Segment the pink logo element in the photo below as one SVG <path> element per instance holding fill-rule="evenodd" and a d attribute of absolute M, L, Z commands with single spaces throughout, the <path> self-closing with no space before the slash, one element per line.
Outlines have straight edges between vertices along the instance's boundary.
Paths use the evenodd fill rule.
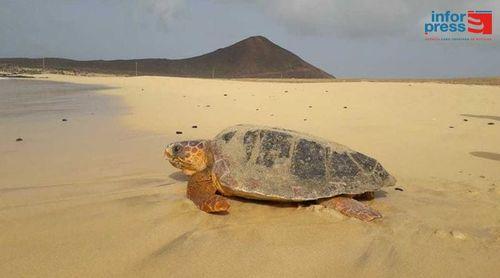
<path fill-rule="evenodd" d="M 492 27 L 493 23 L 492 16 L 492 11 L 468 11 L 468 32 L 479 34 L 492 34 Z"/>

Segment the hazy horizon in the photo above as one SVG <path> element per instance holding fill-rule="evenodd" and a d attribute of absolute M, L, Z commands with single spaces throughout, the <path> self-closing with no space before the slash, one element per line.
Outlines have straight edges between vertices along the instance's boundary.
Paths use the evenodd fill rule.
<path fill-rule="evenodd" d="M 232 44 L 251 36 L 261 35 L 312 64 L 339 78 L 423 78 L 500 76 L 500 61 L 497 26 L 499 21 L 497 14 L 500 4 L 489 1 L 477 1 L 472 5 L 465 1 L 425 1 L 417 3 L 411 1 L 384 0 L 376 3 L 366 0 L 351 2 L 320 0 L 316 1 L 294 0 L 258 1 L 198 0 L 167 0 L 127 1 L 109 0 L 72 1 L 54 0 L 45 2 L 0 0 L 2 7 L 0 11 L 0 58 L 21 57 L 39 58 L 50 57 L 80 60 L 100 60 L 155 58 L 180 59 L 201 55 Z M 493 32 L 491 41 L 424 41 L 423 26 L 432 11 L 450 11 L 463 12 L 469 9 L 493 10 Z"/>

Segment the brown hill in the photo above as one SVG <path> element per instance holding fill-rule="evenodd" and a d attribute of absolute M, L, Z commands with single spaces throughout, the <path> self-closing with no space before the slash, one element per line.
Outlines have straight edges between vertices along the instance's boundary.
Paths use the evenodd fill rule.
<path fill-rule="evenodd" d="M 169 76 L 219 78 L 334 78 L 333 76 L 313 66 L 291 52 L 275 44 L 263 36 L 255 36 L 243 40 L 232 45 L 200 56 L 183 59 L 145 59 L 123 60 L 103 60 L 81 61 L 57 58 L 45 58 L 45 69 L 50 70 L 76 71 L 98 73 L 120 74 L 135 75 L 137 66 L 138 75 L 156 75 Z M 30 68 L 42 68 L 42 59 L 16 58 L 5 58 L 0 60 L 4 68 L 10 66 Z"/>

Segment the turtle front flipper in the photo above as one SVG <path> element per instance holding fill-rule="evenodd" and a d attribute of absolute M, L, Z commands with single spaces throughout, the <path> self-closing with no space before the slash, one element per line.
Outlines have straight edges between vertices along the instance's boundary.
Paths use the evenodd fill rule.
<path fill-rule="evenodd" d="M 190 177 L 187 188 L 187 197 L 192 200 L 199 209 L 208 213 L 219 212 L 224 212 L 229 210 L 230 204 L 227 198 L 216 194 L 217 189 L 214 185 L 210 174 L 205 171 L 196 173 Z"/>
<path fill-rule="evenodd" d="M 352 198 L 348 197 L 341 196 L 338 196 L 327 199 L 323 199 L 318 202 L 326 207 L 332 208 L 340 212 L 345 215 L 350 217 L 354 217 L 367 222 L 371 221 L 378 218 L 381 218 L 382 216 L 379 212 L 360 202 Z"/>

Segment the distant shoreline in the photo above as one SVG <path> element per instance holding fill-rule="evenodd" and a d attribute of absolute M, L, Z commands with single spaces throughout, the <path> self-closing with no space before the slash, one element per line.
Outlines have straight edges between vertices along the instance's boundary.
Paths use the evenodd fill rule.
<path fill-rule="evenodd" d="M 224 80 L 230 80 L 254 82 L 296 83 L 318 83 L 341 82 L 385 82 L 408 83 L 436 83 L 451 84 L 474 85 L 500 86 L 500 77 L 475 77 L 453 78 L 368 78 L 354 78 L 318 79 L 286 78 L 213 78 L 197 77 L 175 76 L 158 76 L 159 77 L 190 78 Z M 135 75 L 117 74 L 109 74 L 93 72 L 74 71 L 64 70 L 66 71 L 49 69 L 43 70 L 39 68 L 18 68 L 14 69 L 3 69 L 0 73 L 0 78 L 38 78 L 37 76 L 45 74 L 68 75 L 77 76 L 110 77 L 115 77 L 119 76 L 126 77 L 135 77 Z M 157 75 L 137 75 L 140 76 L 155 76 Z"/>
<path fill-rule="evenodd" d="M 379 79 L 375 78 L 348 78 L 326 79 L 271 79 L 249 78 L 238 78 L 233 80 L 245 81 L 266 82 L 289 83 L 304 83 L 347 82 L 386 82 L 409 83 L 433 83 L 454 84 L 473 85 L 477 85 L 500 86 L 500 77 L 473 77 L 469 78 L 408 78 L 383 78 Z"/>

